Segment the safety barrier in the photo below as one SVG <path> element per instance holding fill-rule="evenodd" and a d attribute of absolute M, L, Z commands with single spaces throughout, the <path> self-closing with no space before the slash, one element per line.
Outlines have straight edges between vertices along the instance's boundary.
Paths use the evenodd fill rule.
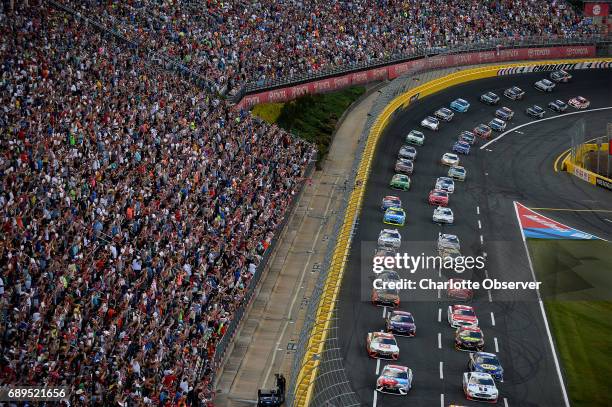
<path fill-rule="evenodd" d="M 563 160 L 562 167 L 564 170 L 582 180 L 596 186 L 612 191 L 612 179 L 603 176 L 584 168 L 584 158 L 587 153 L 595 151 L 600 151 L 609 152 L 609 143 L 604 143 L 599 145 L 591 143 L 586 143 L 579 145 L 574 154 L 570 154 Z"/>
<path fill-rule="evenodd" d="M 354 179 L 354 184 L 346 205 L 344 217 L 338 232 L 321 293 L 315 308 L 315 315 L 313 323 L 305 325 L 301 337 L 305 338 L 305 349 L 301 357 L 297 354 L 293 364 L 296 369 L 292 378 L 288 393 L 288 403 L 296 407 L 305 407 L 310 405 L 315 391 L 316 383 L 321 366 L 327 338 L 332 329 L 337 300 L 350 250 L 352 239 L 365 194 L 365 188 L 371 169 L 373 159 L 379 139 L 395 113 L 406 108 L 421 98 L 455 85 L 481 79 L 498 76 L 503 70 L 526 65 L 525 63 L 513 63 L 515 64 L 493 65 L 463 70 L 428 81 L 393 98 L 374 119 L 366 138 L 358 167 Z M 563 63 L 567 64 L 606 61 L 610 59 L 586 59 L 558 60 L 528 63 L 528 65 L 537 66 Z M 333 404 L 328 400 L 317 400 L 316 405 L 353 406 L 359 405 L 355 397 L 346 397 L 347 402 L 337 402 Z M 331 396 L 337 401 L 339 394 Z M 341 384 L 350 387 L 346 382 Z M 333 383 L 327 386 L 337 386 Z"/>

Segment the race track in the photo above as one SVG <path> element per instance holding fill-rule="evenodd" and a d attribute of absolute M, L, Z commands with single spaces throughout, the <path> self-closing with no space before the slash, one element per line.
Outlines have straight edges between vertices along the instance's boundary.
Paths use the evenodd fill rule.
<path fill-rule="evenodd" d="M 446 322 L 446 309 L 450 302 L 432 292 L 428 298 L 411 301 L 403 295 L 400 309 L 413 312 L 417 325 L 417 337 L 398 339 L 401 352 L 398 363 L 409 366 L 414 372 L 414 387 L 406 397 L 375 394 L 377 361 L 368 357 L 365 351 L 366 333 L 384 329 L 383 310 L 367 301 L 372 278 L 367 271 L 372 253 L 370 249 L 384 227 L 379 203 L 385 195 L 400 195 L 407 214 L 407 224 L 400 229 L 404 243 L 423 246 L 429 242 L 432 248 L 440 230 L 460 236 L 463 255 L 487 254 L 486 275 L 503 280 L 533 280 L 515 215 L 513 200 L 531 207 L 612 210 L 611 192 L 595 187 L 565 173 L 554 173 L 553 164 L 558 155 L 570 146 L 569 130 L 577 121 L 585 120 L 587 132 L 597 136 L 605 134 L 606 122 L 612 122 L 612 109 L 569 116 L 524 127 L 481 150 L 482 141 L 461 161 L 469 173 L 466 183 L 456 182 L 456 191 L 451 197 L 450 206 L 455 214 L 455 225 L 442 227 L 431 222 L 433 208 L 425 201 L 437 177 L 446 175 L 447 168 L 438 164 L 441 155 L 449 150 L 461 130 L 470 130 L 480 123 L 490 121 L 497 107 L 484 105 L 478 101 L 480 94 L 490 90 L 501 96 L 500 104 L 514 109 L 515 115 L 508 128 L 533 120 L 523 112 L 533 102 L 544 107 L 553 99 L 567 100 L 578 95 L 589 98 L 592 108 L 612 106 L 612 75 L 606 70 L 572 71 L 574 78 L 570 84 L 559 84 L 551 95 L 533 89 L 532 83 L 548 74 L 539 73 L 492 78 L 460 85 L 421 100 L 397 116 L 387 128 L 378 146 L 339 299 L 339 338 L 345 367 L 354 390 L 364 406 L 447 406 L 452 403 L 466 406 L 483 405 L 465 400 L 461 386 L 461 376 L 467 366 L 468 354 L 453 349 L 453 331 Z M 526 291 L 514 297 L 507 292 L 478 290 L 472 304 L 476 309 L 486 340 L 485 351 L 497 352 L 505 371 L 505 382 L 498 384 L 500 394 L 499 405 L 528 407 L 563 406 L 564 402 L 552 354 L 535 291 Z M 411 190 L 406 192 L 392 191 L 388 186 L 397 154 L 407 133 L 412 129 L 420 129 L 421 119 L 458 97 L 463 97 L 472 104 L 469 113 L 456 113 L 452 123 L 442 123 L 439 132 L 425 130 L 426 144 L 418 149 Z M 612 212 L 588 212 L 548 211 L 543 214 L 581 230 L 612 240 Z M 514 84 L 527 92 L 523 101 L 512 101 L 502 96 L 504 89 Z M 471 278 L 476 281 L 485 277 L 480 270 Z M 547 109 L 546 117 L 559 115 Z M 379 369 L 389 362 L 381 361 Z"/>

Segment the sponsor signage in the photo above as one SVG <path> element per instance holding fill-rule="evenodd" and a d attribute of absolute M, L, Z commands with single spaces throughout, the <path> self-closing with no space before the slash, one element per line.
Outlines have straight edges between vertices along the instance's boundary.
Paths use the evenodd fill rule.
<path fill-rule="evenodd" d="M 595 236 L 570 227 L 538 213 L 517 202 L 515 203 L 519 219 L 520 225 L 526 238 L 551 239 L 591 240 L 600 240 Z"/>
<path fill-rule="evenodd" d="M 272 102 L 283 102 L 294 99 L 307 93 L 319 93 L 335 91 L 346 87 L 375 81 L 392 80 L 407 72 L 417 72 L 423 69 L 439 68 L 440 67 L 473 65 L 488 62 L 499 62 L 519 60 L 577 57 L 587 57 L 595 55 L 595 46 L 590 45 L 586 46 L 573 46 L 534 48 L 525 48 L 467 53 L 454 55 L 436 56 L 409 61 L 396 64 L 348 74 L 340 76 L 318 80 L 304 84 L 247 95 L 237 104 L 235 108 L 249 108 L 256 104 Z"/>
<path fill-rule="evenodd" d="M 590 182 L 589 172 L 580 167 L 576 166 L 574 166 L 573 172 L 575 176 L 587 182 Z"/>
<path fill-rule="evenodd" d="M 590 3 L 584 2 L 584 12 L 586 16 L 593 17 L 604 17 L 608 16 L 609 12 L 609 3 Z"/>
<path fill-rule="evenodd" d="M 599 177 L 596 176 L 596 178 L 595 182 L 597 186 L 601 187 L 610 191 L 612 191 L 612 181 Z"/>

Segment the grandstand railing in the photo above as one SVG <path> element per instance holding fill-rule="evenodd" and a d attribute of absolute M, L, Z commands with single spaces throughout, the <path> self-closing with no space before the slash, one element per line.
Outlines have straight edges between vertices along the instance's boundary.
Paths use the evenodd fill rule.
<path fill-rule="evenodd" d="M 567 45 L 606 44 L 612 44 L 612 34 L 604 35 L 595 34 L 591 35 L 571 36 L 566 37 L 552 36 L 524 37 L 498 38 L 482 41 L 478 41 L 459 46 L 447 47 L 415 47 L 415 51 L 407 54 L 392 55 L 382 58 L 361 62 L 326 68 L 315 72 L 292 76 L 250 82 L 245 85 L 235 94 L 230 97 L 234 103 L 239 103 L 244 96 L 260 92 L 307 83 L 313 81 L 386 66 L 418 59 L 443 55 L 450 55 L 478 51 L 497 50 L 532 47 L 549 47 Z"/>

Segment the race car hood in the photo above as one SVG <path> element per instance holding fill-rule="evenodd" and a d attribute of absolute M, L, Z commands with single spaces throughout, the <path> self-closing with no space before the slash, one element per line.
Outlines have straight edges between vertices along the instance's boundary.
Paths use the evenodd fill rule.
<path fill-rule="evenodd" d="M 398 346 L 394 345 L 377 343 L 373 343 L 370 347 L 373 350 L 378 351 L 395 353 L 399 352 L 399 350 Z"/>
<path fill-rule="evenodd" d="M 477 364 L 475 365 L 476 369 L 480 370 L 480 371 L 493 374 L 498 372 L 502 370 L 500 366 L 495 366 L 497 365 L 482 363 L 484 364 Z"/>
<path fill-rule="evenodd" d="M 380 385 L 389 388 L 398 388 L 407 387 L 408 383 L 408 379 L 402 379 L 391 377 L 383 376 L 378 379 L 378 385 Z"/>
<path fill-rule="evenodd" d="M 498 392 L 496 388 L 497 387 L 491 386 L 478 384 L 474 384 L 470 383 L 469 385 L 468 383 L 468 391 L 471 393 L 481 393 L 489 395 L 496 395 Z"/>
<path fill-rule="evenodd" d="M 465 322 L 474 323 L 477 321 L 477 317 L 475 316 L 471 316 L 456 314 L 452 314 L 451 319 L 454 321 L 461 322 Z"/>

